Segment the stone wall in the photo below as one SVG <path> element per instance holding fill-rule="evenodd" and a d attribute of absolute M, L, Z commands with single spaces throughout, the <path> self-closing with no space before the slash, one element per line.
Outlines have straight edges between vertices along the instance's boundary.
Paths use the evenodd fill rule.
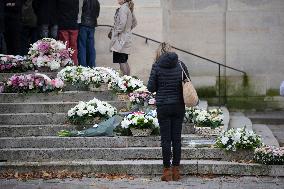
<path fill-rule="evenodd" d="M 163 0 L 163 16 L 164 22 L 163 34 L 166 40 L 178 47 L 182 48 L 232 67 L 238 68 L 247 72 L 250 85 L 252 86 L 254 95 L 265 95 L 269 89 L 278 89 L 281 82 L 284 78 L 284 0 L 177 0 Z M 184 54 L 180 54 L 192 71 L 192 75 L 205 76 L 216 76 L 217 72 L 217 67 L 211 66 L 205 62 Z M 236 80 L 240 80 L 240 74 L 227 70 L 226 75 Z M 225 75 L 225 69 L 221 72 Z"/>

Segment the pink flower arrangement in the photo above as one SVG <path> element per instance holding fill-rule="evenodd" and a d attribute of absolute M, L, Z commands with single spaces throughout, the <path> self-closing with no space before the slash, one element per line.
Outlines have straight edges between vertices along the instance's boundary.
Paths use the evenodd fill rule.
<path fill-rule="evenodd" d="M 254 158 L 257 163 L 272 165 L 284 165 L 284 147 L 276 148 L 278 147 L 270 146 L 264 146 L 266 147 L 258 148 L 255 150 L 255 154 Z"/>
<path fill-rule="evenodd" d="M 63 67 L 67 65 L 73 65 L 73 63 L 71 57 L 74 52 L 71 48 L 67 48 L 66 44 L 60 41 L 56 41 L 55 39 L 47 38 L 42 38 L 44 39 L 40 40 L 33 44 L 28 53 L 30 62 L 36 66 L 37 68 L 46 67 L 50 68 L 50 70 L 57 70 L 61 67 Z"/>
<path fill-rule="evenodd" d="M 19 75 L 15 75 L 10 78 L 9 79 L 6 83 L 4 90 L 6 92 L 10 93 L 10 92 L 14 93 L 35 92 L 43 93 L 48 92 L 57 91 L 62 89 L 64 85 L 64 83 L 61 79 L 55 78 L 57 79 L 51 79 L 47 76 L 43 74 L 39 74 L 35 74 Z"/>
<path fill-rule="evenodd" d="M 25 71 L 33 69 L 33 65 L 28 62 L 26 57 L 18 56 L 8 55 L 4 55 L 0 54 L 0 73 L 14 73 L 25 72 Z"/>
<path fill-rule="evenodd" d="M 142 105 L 140 106 L 149 105 L 154 105 L 155 103 L 155 96 L 151 93 L 148 91 L 138 91 L 138 90 L 133 92 L 128 95 L 132 105 Z"/>

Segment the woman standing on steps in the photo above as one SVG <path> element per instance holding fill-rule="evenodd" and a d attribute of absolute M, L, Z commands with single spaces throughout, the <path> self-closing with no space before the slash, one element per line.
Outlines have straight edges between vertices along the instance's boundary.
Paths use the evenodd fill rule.
<path fill-rule="evenodd" d="M 183 74 L 181 66 L 182 66 L 188 76 L 188 71 L 186 66 L 182 62 L 178 60 L 178 57 L 176 53 L 172 52 L 170 45 L 166 43 L 162 43 L 159 47 L 157 51 L 155 63 L 153 64 L 150 76 L 147 87 L 150 92 L 156 92 L 157 115 L 160 127 L 163 164 L 164 168 L 163 172 L 163 176 L 161 178 L 162 181 L 169 181 L 173 180 L 176 181 L 180 179 L 180 175 L 179 170 L 181 155 L 181 137 L 182 123 L 184 118 L 185 112 L 185 106 L 183 98 L 182 79 L 187 77 Z M 173 147 L 173 159 L 171 165 L 171 147 Z M 170 168 L 172 164 L 172 169 Z"/>
<path fill-rule="evenodd" d="M 137 21 L 133 12 L 134 12 L 134 4 L 132 0 L 118 0 L 119 5 L 121 5 L 121 7 L 117 9 L 114 18 L 114 26 L 111 33 L 110 32 L 109 36 L 111 39 L 110 49 L 113 53 L 113 63 L 119 63 L 121 72 L 125 75 L 130 75 L 130 68 L 128 62 L 127 64 L 128 59 L 128 55 L 131 53 L 132 39 L 131 40 L 132 36 L 131 30 L 136 27 L 137 23 Z"/>

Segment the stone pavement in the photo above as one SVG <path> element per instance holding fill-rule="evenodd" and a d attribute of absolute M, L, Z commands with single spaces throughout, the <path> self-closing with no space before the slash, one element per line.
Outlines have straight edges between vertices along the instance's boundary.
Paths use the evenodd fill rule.
<path fill-rule="evenodd" d="M 218 177 L 212 178 L 191 176 L 189 177 L 184 177 L 181 182 L 171 182 L 167 183 L 159 181 L 159 177 L 151 178 L 143 177 L 145 178 L 136 178 L 133 180 L 125 180 L 127 179 L 117 180 L 98 179 L 92 178 L 84 178 L 81 180 L 73 179 L 75 180 L 30 180 L 25 182 L 21 181 L 13 180 L 0 180 L 0 188 L 3 189 L 78 189 L 128 189 L 180 189 L 245 189 L 284 189 L 284 177 Z"/>

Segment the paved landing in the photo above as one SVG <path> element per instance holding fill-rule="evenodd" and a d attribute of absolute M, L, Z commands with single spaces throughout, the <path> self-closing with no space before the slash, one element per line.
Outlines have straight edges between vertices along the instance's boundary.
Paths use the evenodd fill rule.
<path fill-rule="evenodd" d="M 159 181 L 159 177 L 153 178 L 136 178 L 133 180 L 115 180 L 99 179 L 85 178 L 81 180 L 38 180 L 33 180 L 24 182 L 15 180 L 0 180 L 0 188 L 3 189 L 128 189 L 126 188 L 133 189 L 283 189 L 284 183 L 284 178 L 266 177 L 215 177 L 217 178 L 195 177 L 191 176 L 189 177 L 183 178 L 181 182 L 171 182 L 167 183 Z"/>

